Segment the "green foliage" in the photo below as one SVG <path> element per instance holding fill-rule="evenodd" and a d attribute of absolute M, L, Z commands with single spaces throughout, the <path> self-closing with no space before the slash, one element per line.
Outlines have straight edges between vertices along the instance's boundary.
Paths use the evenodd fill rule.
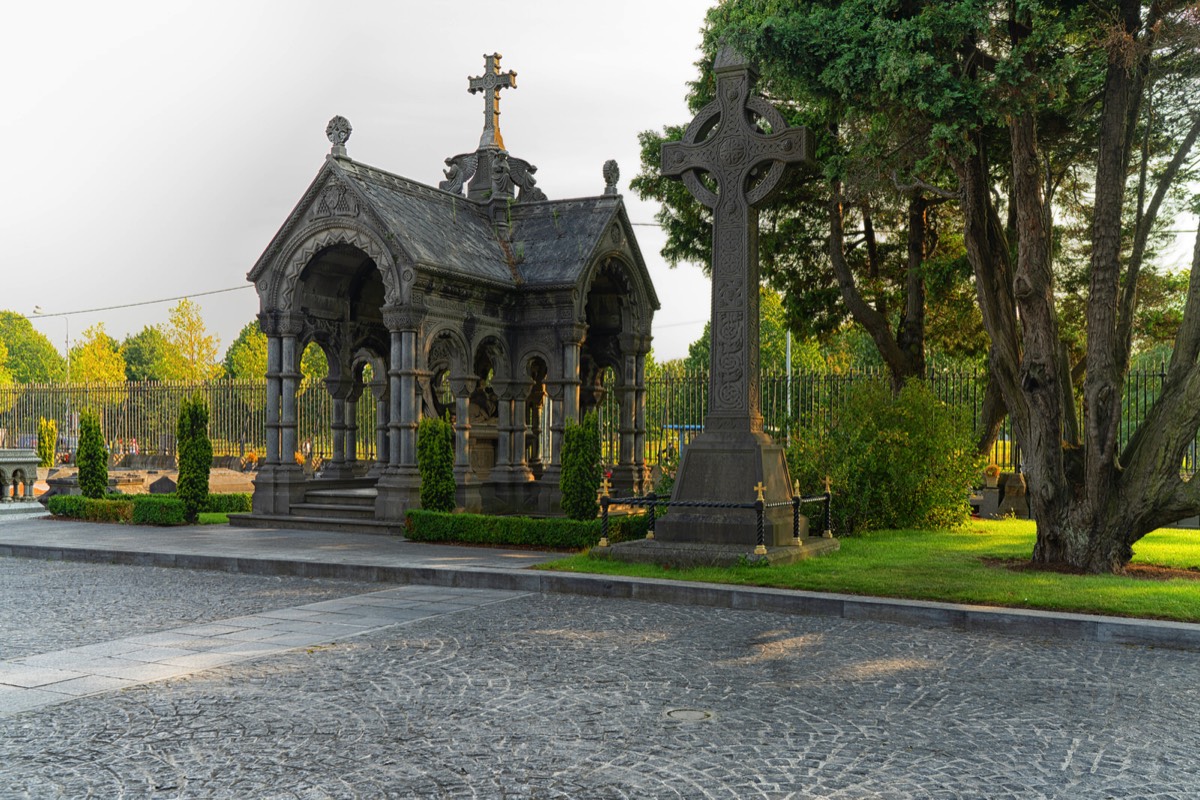
<path fill-rule="evenodd" d="M 600 538 L 600 519 L 583 521 L 557 518 L 540 519 L 512 516 L 494 516 L 433 512 L 425 510 L 410 510 L 406 517 L 406 537 L 415 541 L 538 547 L 552 549 L 582 549 L 595 545 Z M 645 537 L 648 520 L 645 514 L 610 518 L 609 539 L 613 542 Z"/>
<path fill-rule="evenodd" d="M 74 495 L 54 495 L 48 499 L 46 504 L 49 512 L 56 516 L 75 518 L 82 518 L 83 516 L 86 498 Z"/>
<path fill-rule="evenodd" d="M 266 375 L 267 361 L 267 338 L 261 329 L 259 321 L 255 319 L 245 325 L 226 351 L 224 362 L 226 375 L 233 378 L 245 378 L 260 379 Z"/>
<path fill-rule="evenodd" d="M 125 523 L 131 520 L 133 505 L 133 498 L 118 496 L 108 496 L 97 498 L 68 495 L 56 495 L 47 500 L 47 508 L 53 515 L 98 522 L 118 522 Z"/>
<path fill-rule="evenodd" d="M 209 513 L 247 513 L 251 511 L 252 495 L 248 493 L 233 493 L 213 494 L 209 493 L 201 511 Z"/>
<path fill-rule="evenodd" d="M 17 383 L 45 383 L 64 380 L 66 373 L 65 359 L 59 354 L 46 336 L 34 329 L 30 321 L 14 311 L 0 311 L 0 341 L 7 347 L 8 357 L 6 368 Z"/>
<path fill-rule="evenodd" d="M 212 445 L 208 435 L 208 408 L 201 396 L 197 394 L 181 404 L 177 428 L 178 465 L 177 496 L 185 504 L 187 521 L 194 521 L 207 500 L 208 494 L 209 474 L 213 457 Z"/>
<path fill-rule="evenodd" d="M 81 383 L 120 384 L 126 381 L 127 367 L 120 344 L 105 332 L 104 323 L 100 322 L 86 329 L 71 349 L 72 365 L 72 381 Z"/>
<path fill-rule="evenodd" d="M 36 450 L 40 467 L 52 467 L 56 464 L 58 431 L 56 419 L 39 418 L 37 433 L 37 446 Z"/>
<path fill-rule="evenodd" d="M 164 367 L 167 378 L 171 380 L 208 380 L 216 377 L 223 371 L 217 360 L 219 343 L 217 337 L 207 332 L 199 306 L 185 298 L 169 311 L 169 323 L 163 332 L 167 347 Z"/>
<path fill-rule="evenodd" d="M 133 501 L 131 520 L 133 524 L 165 526 L 170 525 L 181 525 L 186 523 L 188 519 L 188 512 L 186 503 L 176 496 L 168 495 L 135 495 Z"/>
<path fill-rule="evenodd" d="M 792 477 L 799 480 L 802 493 L 815 493 L 827 474 L 833 481 L 832 517 L 835 533 L 841 535 L 876 529 L 916 527 L 941 528 L 962 524 L 969 516 L 968 491 L 982 467 L 982 460 L 974 451 L 970 420 L 964 413 L 939 401 L 923 382 L 910 380 L 896 397 L 882 381 L 865 381 L 854 386 L 824 440 L 796 434 L 787 455 Z"/>
<path fill-rule="evenodd" d="M 420 478 L 420 500 L 422 508 L 431 511 L 452 511 L 456 506 L 454 472 L 454 430 L 449 422 L 436 417 L 429 416 L 421 419 L 417 433 L 417 459 Z"/>
<path fill-rule="evenodd" d="M 90 410 L 84 410 L 81 415 L 79 426 L 79 439 L 76 457 L 79 484 L 82 495 L 89 498 L 102 498 L 107 490 L 108 481 L 107 466 L 107 455 L 101 431 L 100 421 L 96 413 Z"/>
<path fill-rule="evenodd" d="M 127 336 L 122 344 L 126 369 L 126 379 L 130 381 L 155 381 L 168 379 L 168 353 L 170 346 L 161 328 L 147 325 L 138 333 Z"/>
<path fill-rule="evenodd" d="M 590 520 L 595 518 L 599 510 L 597 496 L 601 482 L 601 448 L 597 416 L 594 411 L 587 414 L 580 426 L 568 420 L 563 435 L 561 484 L 561 504 L 564 512 L 569 518 L 577 520 Z"/>

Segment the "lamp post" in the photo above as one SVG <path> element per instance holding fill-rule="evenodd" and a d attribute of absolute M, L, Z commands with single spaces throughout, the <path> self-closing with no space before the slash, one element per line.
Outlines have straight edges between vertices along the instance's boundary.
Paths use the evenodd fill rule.
<path fill-rule="evenodd" d="M 67 369 L 66 376 L 66 383 L 70 384 L 71 374 L 71 357 L 69 343 L 69 315 L 63 314 L 65 326 L 65 335 L 64 342 L 66 357 L 66 365 Z M 39 306 L 34 306 L 34 314 L 41 317 L 47 313 Z"/>

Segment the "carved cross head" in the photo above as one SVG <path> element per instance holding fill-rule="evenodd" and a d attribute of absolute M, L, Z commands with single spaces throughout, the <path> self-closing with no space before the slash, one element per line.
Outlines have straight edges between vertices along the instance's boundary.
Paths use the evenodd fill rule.
<path fill-rule="evenodd" d="M 667 177 L 681 178 L 691 193 L 706 206 L 716 209 L 719 204 L 751 209 L 765 201 L 778 186 L 787 166 L 798 163 L 811 163 L 812 143 L 808 129 L 789 127 L 777 109 L 752 91 L 758 73 L 740 53 L 727 46 L 722 48 L 714 64 L 717 97 L 701 110 L 687 128 L 681 141 L 663 144 L 661 173 Z M 701 178 L 706 173 L 716 183 L 715 189 Z"/>
<path fill-rule="evenodd" d="M 485 70 L 481 76 L 469 78 L 469 93 L 474 94 L 482 92 L 484 96 L 484 114 L 485 118 L 484 131 L 480 141 L 480 147 L 494 146 L 505 149 L 499 126 L 499 112 L 500 90 L 506 88 L 516 88 L 517 73 L 511 70 L 505 73 L 500 72 L 501 53 L 485 55 Z"/>

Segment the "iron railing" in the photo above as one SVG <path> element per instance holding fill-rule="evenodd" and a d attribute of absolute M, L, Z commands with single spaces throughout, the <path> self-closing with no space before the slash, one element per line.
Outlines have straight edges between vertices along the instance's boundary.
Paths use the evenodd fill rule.
<path fill-rule="evenodd" d="M 77 438 L 79 410 L 90 407 L 100 413 L 105 437 L 113 451 L 168 455 L 174 453 L 174 433 L 181 400 L 198 392 L 210 408 L 210 432 L 216 456 L 243 456 L 252 451 L 261 456 L 265 452 L 266 381 L 225 379 L 208 382 L 131 382 L 119 384 L 11 384 L 0 386 L 0 447 L 32 447 L 40 416 L 57 421 L 60 451 L 72 452 Z M 837 373 L 765 371 L 760 382 L 765 431 L 783 443 L 793 435 L 824 436 L 855 383 L 870 379 L 887 380 L 883 371 L 861 370 Z M 645 461 L 653 465 L 670 453 L 677 455 L 702 428 L 707 411 L 708 373 L 703 371 L 662 371 L 647 378 Z M 300 457 L 328 459 L 332 449 L 331 415 L 333 401 L 320 383 L 303 387 L 297 399 Z M 930 370 L 927 384 L 942 401 L 965 409 L 974 425 L 978 425 L 986 381 L 985 370 Z M 1161 391 L 1166 367 L 1134 370 L 1127 375 L 1120 438 L 1126 443 Z M 608 392 L 599 403 L 599 415 L 604 462 L 611 464 L 618 462 L 620 428 L 616 392 Z M 369 461 L 375 457 L 375 400 L 365 391 L 356 406 L 358 458 Z M 1021 458 L 1009 420 L 1004 421 L 991 458 L 1005 470 L 1019 470 Z M 547 455 L 550 441 L 549 404 L 542 406 L 539 453 Z M 1189 474 L 1195 470 L 1198 442 L 1191 443 L 1181 469 Z"/>

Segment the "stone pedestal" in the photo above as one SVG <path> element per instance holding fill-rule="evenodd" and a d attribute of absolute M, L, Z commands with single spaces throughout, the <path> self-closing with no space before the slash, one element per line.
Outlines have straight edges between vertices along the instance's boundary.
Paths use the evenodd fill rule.
<path fill-rule="evenodd" d="M 265 465 L 256 475 L 254 481 L 255 490 L 252 501 L 253 514 L 278 515 L 288 515 L 293 504 L 303 502 L 306 485 L 304 474 L 299 466 L 291 465 Z"/>
<path fill-rule="evenodd" d="M 705 432 L 693 440 L 683 455 L 671 500 L 752 503 L 756 498 L 755 487 L 761 480 L 768 503 L 791 498 L 792 488 L 783 448 L 761 433 Z M 752 551 L 757 543 L 756 512 L 752 509 L 733 509 L 672 507 L 669 512 L 656 526 L 656 539 L 666 542 L 692 542 L 742 546 Z M 764 541 L 767 546 L 790 546 L 793 542 L 792 510 L 789 505 L 766 510 L 764 521 Z M 807 519 L 801 517 L 801 537 L 807 535 Z"/>

